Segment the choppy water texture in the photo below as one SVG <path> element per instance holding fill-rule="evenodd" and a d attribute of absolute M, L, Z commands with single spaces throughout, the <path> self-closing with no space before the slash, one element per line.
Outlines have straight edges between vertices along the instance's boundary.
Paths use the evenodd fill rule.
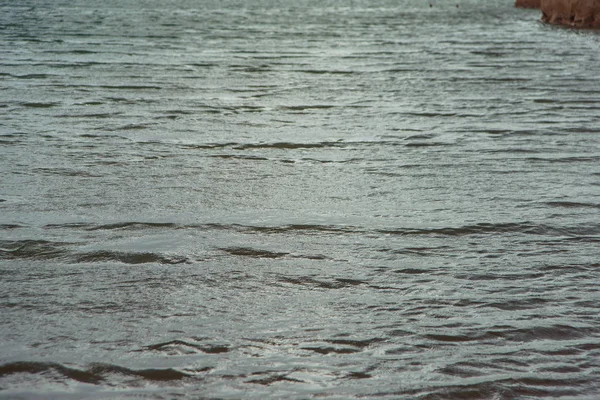
<path fill-rule="evenodd" d="M 435 1 L 381 0 L 147 1 L 0 1 L 0 398 L 9 398 L 329 398 L 459 399 L 598 398 L 600 383 L 600 35 L 541 25 L 538 11 L 513 9 L 513 1 Z"/>

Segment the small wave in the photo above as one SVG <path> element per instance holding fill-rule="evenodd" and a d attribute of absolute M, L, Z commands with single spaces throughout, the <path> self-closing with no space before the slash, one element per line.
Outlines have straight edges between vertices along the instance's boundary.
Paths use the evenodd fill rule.
<path fill-rule="evenodd" d="M 44 241 L 45 240 L 21 240 L 19 241 L 0 241 L 0 259 L 7 259 L 9 260 L 22 259 L 45 260 L 57 258 L 66 256 L 70 252 L 64 247 L 72 243 Z"/>
<path fill-rule="evenodd" d="M 211 155 L 210 157 L 214 158 L 229 159 L 247 160 L 260 161 L 268 161 L 269 159 L 264 157 L 254 156 L 231 155 L 230 155 Z"/>
<path fill-rule="evenodd" d="M 57 76 L 52 74 L 39 73 L 37 74 L 28 74 L 20 75 L 6 74 L 14 78 L 19 79 L 29 80 L 30 79 L 46 79 L 50 77 Z"/>
<path fill-rule="evenodd" d="M 197 150 L 224 149 L 222 148 L 232 147 L 238 145 L 239 145 L 239 143 L 231 142 L 227 143 L 201 144 L 184 144 L 180 146 L 180 147 L 184 149 Z"/>
<path fill-rule="evenodd" d="M 421 141 L 415 142 L 405 142 L 396 140 L 360 141 L 346 141 L 338 140 L 336 141 L 310 142 L 298 143 L 300 142 L 240 143 L 233 142 L 223 143 L 185 144 L 179 146 L 184 149 L 200 150 L 221 149 L 230 148 L 234 150 L 244 150 L 267 149 L 286 150 L 313 149 L 346 148 L 350 147 L 354 148 L 372 146 L 378 147 L 385 146 L 421 147 L 432 146 L 448 146 L 452 144 L 441 142 L 425 142 Z"/>
<path fill-rule="evenodd" d="M 296 72 L 315 75 L 348 75 L 357 74 L 357 72 L 356 71 L 336 70 L 323 70 L 311 69 L 308 69 L 304 70 L 297 70 L 293 71 Z"/>
<path fill-rule="evenodd" d="M 435 138 L 435 135 L 431 134 L 413 134 L 415 135 L 411 135 L 404 138 L 406 140 L 426 140 Z"/>
<path fill-rule="evenodd" d="M 65 228 L 70 229 L 76 228 L 74 229 L 81 229 L 94 225 L 87 223 L 66 223 L 62 224 L 48 224 L 43 226 L 42 229 L 61 229 Z"/>
<path fill-rule="evenodd" d="M 584 127 L 579 127 L 563 128 L 562 131 L 566 133 L 582 133 L 595 134 L 600 133 L 600 128 L 587 126 L 582 126 Z M 593 108 L 596 109 L 598 108 Z"/>
<path fill-rule="evenodd" d="M 119 112 L 113 113 L 100 113 L 78 114 L 67 114 L 57 115 L 57 117 L 62 118 L 77 118 L 102 119 L 113 118 L 117 116 L 123 114 Z M 79 137 L 104 137 L 100 135 L 80 134 Z"/>
<path fill-rule="evenodd" d="M 193 224 L 182 224 L 170 222 L 151 222 L 128 221 L 106 224 L 81 223 L 49 224 L 42 227 L 45 229 L 80 229 L 89 231 L 118 230 L 138 231 L 154 229 L 161 230 L 172 230 L 190 229 L 204 231 L 219 230 L 249 233 L 272 234 L 358 234 L 376 234 L 406 236 L 419 236 L 423 235 L 440 236 L 457 236 L 507 234 L 516 234 L 550 236 L 560 236 L 562 240 L 597 240 L 596 236 L 600 233 L 600 225 L 594 224 L 567 226 L 557 226 L 533 223 L 528 221 L 516 223 L 482 223 L 457 227 L 427 228 L 410 228 L 406 227 L 378 229 L 345 225 L 292 224 L 286 225 L 263 226 L 234 224 L 205 223 Z M 432 251 L 440 250 L 440 248 L 416 247 L 407 247 L 403 249 L 393 249 L 385 248 L 380 251 L 402 254 L 422 255 L 426 256 Z M 263 250 L 231 247 L 221 249 L 232 254 L 243 255 L 250 255 L 256 250 L 257 257 Z M 596 205 L 583 205 L 573 205 L 580 207 L 596 207 Z M 279 258 L 287 254 L 271 253 Z M 272 258 L 267 251 L 263 256 Z"/>
<path fill-rule="evenodd" d="M 97 224 L 84 222 L 80 222 L 60 224 L 48 224 L 43 226 L 44 229 L 81 229 L 89 231 L 116 230 L 122 230 L 133 231 L 155 229 L 160 230 L 171 229 L 175 230 L 184 229 L 211 230 L 230 230 L 239 232 L 256 233 L 292 233 L 296 232 L 317 233 L 335 233 L 354 232 L 354 228 L 346 226 L 323 225 L 303 224 L 296 224 L 277 226 L 258 226 L 252 225 L 230 224 L 207 223 L 201 224 L 183 224 L 168 222 L 151 222 L 127 221 L 105 224 Z"/>
<path fill-rule="evenodd" d="M 163 89 L 163 87 L 154 85 L 100 85 L 96 87 L 98 88 L 116 90 L 158 90 Z"/>
<path fill-rule="evenodd" d="M 182 340 L 173 340 L 171 341 L 159 343 L 147 346 L 140 350 L 135 351 L 155 351 L 167 353 L 172 355 L 175 354 L 191 354 L 195 353 L 216 354 L 226 353 L 230 351 L 229 346 L 223 345 L 204 345 Z"/>
<path fill-rule="evenodd" d="M 220 66 L 216 63 L 189 63 L 188 65 L 192 66 L 193 67 L 208 68 Z"/>
<path fill-rule="evenodd" d="M 316 260 L 330 260 L 332 259 L 328 257 L 321 254 L 299 254 L 297 255 L 292 255 L 293 258 L 301 259 Z"/>
<path fill-rule="evenodd" d="M 123 139 L 123 136 L 118 135 L 106 134 L 99 134 L 86 133 L 78 135 L 80 138 L 97 139 Z"/>
<path fill-rule="evenodd" d="M 588 264 L 561 264 L 547 265 L 539 268 L 541 269 L 539 270 L 546 271 L 565 270 L 572 271 L 585 272 L 594 271 L 600 268 L 600 263 L 592 263 Z M 600 303 L 598 305 L 600 308 Z"/>
<path fill-rule="evenodd" d="M 441 388 L 436 388 L 430 391 L 425 398 L 432 399 L 462 399 L 466 398 L 479 399 L 490 399 L 497 398 L 498 394 L 502 394 L 503 398 L 519 398 L 532 396 L 537 398 L 549 396 L 558 394 L 547 388 L 544 389 L 527 386 L 522 380 L 505 378 L 496 380 L 480 383 L 452 386 Z M 573 391 L 559 391 L 560 395 L 573 395 L 578 392 Z M 556 381 L 556 385 L 561 385 Z"/>
<path fill-rule="evenodd" d="M 254 73 L 260 73 L 273 71 L 270 65 L 248 66 L 247 66 L 232 65 L 228 67 L 233 71 L 239 72 Z"/>
<path fill-rule="evenodd" d="M 22 225 L 12 224 L 0 224 L 0 230 L 6 230 L 22 228 L 23 227 Z M 0 199 L 0 203 L 1 202 L 6 200 Z"/>
<path fill-rule="evenodd" d="M 343 143 L 339 142 L 329 142 L 307 143 L 278 142 L 274 143 L 269 143 L 247 144 L 238 144 L 233 147 L 237 150 L 262 149 L 280 149 L 285 150 L 304 149 L 321 148 L 338 147 Z"/>
<path fill-rule="evenodd" d="M 153 123 L 134 123 L 132 124 L 128 124 L 112 128 L 103 128 L 103 130 L 111 131 L 114 132 L 118 131 L 137 130 L 144 130 L 157 124 Z"/>
<path fill-rule="evenodd" d="M 302 350 L 307 350 L 315 352 L 323 355 L 336 354 L 349 354 L 356 353 L 360 350 L 354 349 L 356 348 L 342 347 L 320 346 L 311 346 L 307 347 L 301 347 Z"/>
<path fill-rule="evenodd" d="M 358 372 L 350 372 L 344 377 L 347 379 L 368 379 L 373 377 L 374 376 L 366 372 L 356 371 Z"/>
<path fill-rule="evenodd" d="M 31 108 L 51 108 L 59 105 L 59 103 L 55 102 L 23 102 L 19 104 L 24 107 Z"/>
<path fill-rule="evenodd" d="M 85 226 L 87 230 L 91 231 L 100 230 L 129 230 L 152 229 L 158 229 L 169 228 L 174 229 L 179 228 L 182 226 L 174 223 L 164 223 L 142 222 L 121 222 L 119 223 L 96 225 L 92 225 L 84 224 L 78 226 Z"/>
<path fill-rule="evenodd" d="M 94 51 L 90 50 L 78 49 L 74 49 L 70 50 L 45 50 L 44 53 L 51 54 L 74 54 L 79 55 L 96 54 L 100 54 L 101 52 Z"/>
<path fill-rule="evenodd" d="M 222 248 L 222 250 L 232 255 L 239 256 L 251 257 L 256 258 L 271 258 L 269 259 L 281 258 L 289 254 L 284 252 L 273 252 L 265 250 L 262 250 L 244 247 L 234 247 L 230 248 Z"/>
<path fill-rule="evenodd" d="M 102 250 L 80 253 L 74 252 L 72 248 L 76 243 L 45 241 L 43 240 L 20 240 L 18 241 L 0 241 L 0 259 L 11 260 L 23 259 L 38 260 L 44 260 L 59 259 L 69 263 L 117 262 L 128 264 L 142 264 L 149 263 L 172 264 L 179 264 L 189 262 L 188 258 L 181 256 L 169 255 L 147 252 L 122 252 L 118 251 Z"/>
<path fill-rule="evenodd" d="M 537 326 L 529 328 L 524 328 L 516 329 L 509 327 L 501 329 L 493 329 L 483 332 L 476 331 L 457 334 L 443 333 L 429 333 L 422 336 L 430 343 L 455 343 L 477 341 L 493 341 L 502 340 L 512 342 L 529 342 L 541 340 L 566 341 L 581 339 L 587 337 L 593 337 L 598 334 L 598 329 L 590 327 L 575 327 L 563 325 L 552 325 L 550 326 Z"/>
<path fill-rule="evenodd" d="M 585 208 L 600 209 L 600 204 L 588 203 L 573 202 L 563 201 L 554 201 L 550 202 L 548 202 L 544 203 L 546 204 L 553 207 L 572 208 Z"/>
<path fill-rule="evenodd" d="M 455 278 L 460 279 L 479 281 L 508 280 L 514 280 L 537 279 L 545 276 L 543 273 L 534 273 L 528 272 L 520 274 L 497 274 L 493 273 L 477 274 L 457 274 Z M 498 308 L 501 308 L 503 303 L 498 303 L 500 304 Z"/>
<path fill-rule="evenodd" d="M 89 172 L 81 170 L 76 170 L 68 168 L 36 168 L 31 170 L 41 175 L 52 176 L 61 176 L 84 177 L 100 177 L 101 175 L 89 173 Z"/>
<path fill-rule="evenodd" d="M 103 250 L 80 254 L 73 255 L 72 257 L 75 262 L 82 263 L 107 262 L 119 262 L 127 264 L 144 264 L 148 263 L 171 264 L 180 264 L 190 262 L 186 257 L 172 256 L 171 257 L 155 253 L 145 252 L 135 253 L 137 252 L 123 252 Z"/>
<path fill-rule="evenodd" d="M 223 106 L 218 108 L 212 107 L 203 107 L 205 112 L 207 111 L 210 112 L 219 111 L 217 112 L 225 111 L 229 111 L 237 114 L 238 112 L 247 113 L 259 113 L 265 111 L 265 107 L 259 106 L 241 105 L 239 106 Z"/>
<path fill-rule="evenodd" d="M 506 332 L 493 332 L 508 340 L 522 342 L 528 342 L 536 340 L 555 340 L 553 341 L 573 340 L 591 336 L 596 336 L 600 330 L 596 328 L 588 327 L 578 327 L 563 325 L 553 325 L 549 326 L 539 326 L 530 328 L 510 330 Z"/>
<path fill-rule="evenodd" d="M 404 274 L 409 274 L 413 275 L 414 274 L 422 274 L 426 273 L 428 274 L 432 272 L 428 269 L 407 268 L 404 268 L 402 269 L 392 271 L 395 273 Z"/>
<path fill-rule="evenodd" d="M 461 236 L 482 234 L 509 233 L 514 233 L 536 235 L 554 235 L 567 236 L 592 235 L 600 232 L 600 226 L 593 225 L 589 226 L 557 227 L 541 224 L 537 224 L 529 222 L 522 222 L 520 223 L 483 223 L 472 225 L 468 225 L 457 228 L 453 228 L 449 227 L 445 228 L 417 229 L 405 228 L 386 230 L 378 230 L 379 233 L 394 235 L 430 235 L 453 236 Z"/>
<path fill-rule="evenodd" d="M 424 335 L 424 338 L 437 342 L 445 342 L 454 343 L 476 341 L 481 341 L 487 339 L 496 338 L 493 334 L 485 333 L 475 333 L 473 334 L 452 335 L 448 334 L 430 334 Z"/>
<path fill-rule="evenodd" d="M 431 255 L 431 250 L 436 250 L 432 248 L 422 247 L 408 247 L 401 249 L 394 250 L 396 249 L 381 249 L 380 252 L 389 252 L 387 253 L 402 255 L 400 254 L 415 256 L 427 256 Z"/>
<path fill-rule="evenodd" d="M 573 164 L 581 162 L 588 163 L 596 163 L 596 164 L 600 163 L 600 156 L 597 157 L 593 156 L 574 156 L 572 157 L 559 157 L 553 158 L 535 157 L 525 158 L 524 160 L 528 161 L 539 162 L 551 163 L 564 164 Z"/>
<path fill-rule="evenodd" d="M 369 339 L 362 339 L 364 340 L 356 339 L 334 339 L 327 340 L 325 341 L 336 345 L 341 345 L 354 347 L 363 349 L 386 340 L 382 338 L 371 338 Z"/>
<path fill-rule="evenodd" d="M 404 113 L 409 116 L 420 117 L 444 117 L 448 118 L 457 116 L 457 113 L 449 112 L 443 113 L 445 112 L 406 112 L 408 113 Z"/>
<path fill-rule="evenodd" d="M 463 378 L 468 378 L 482 376 L 486 374 L 484 371 L 492 366 L 487 363 L 460 362 L 455 364 L 449 365 L 442 368 L 438 369 L 438 373 L 439 372 L 446 375 L 455 376 Z"/>
<path fill-rule="evenodd" d="M 100 384 L 108 380 L 111 375 L 118 375 L 136 378 L 148 381 L 177 381 L 194 376 L 171 368 L 165 369 L 147 369 L 135 370 L 111 364 L 92 364 L 86 369 L 79 369 L 68 367 L 58 363 L 50 362 L 30 362 L 24 361 L 5 364 L 0 367 L 0 377 L 16 374 L 46 374 L 49 372 L 53 372 L 68 380 L 72 380 L 83 383 L 94 384 Z"/>
<path fill-rule="evenodd" d="M 317 279 L 307 276 L 283 276 L 278 279 L 279 284 L 290 284 L 303 286 L 311 288 L 328 289 L 340 289 L 362 285 L 369 283 L 366 281 L 356 279 L 334 278 L 329 280 Z"/>
<path fill-rule="evenodd" d="M 298 232 L 315 233 L 352 233 L 357 231 L 357 228 L 346 226 L 325 225 L 303 224 L 290 224 L 292 225 L 274 226 L 248 226 L 238 225 L 236 226 L 244 231 L 266 233 L 285 233 L 289 232 L 294 233 Z"/>
<path fill-rule="evenodd" d="M 281 106 L 278 108 L 284 111 L 299 112 L 300 112 L 312 110 L 322 110 L 331 109 L 336 107 L 338 106 L 332 105 L 300 105 L 296 106 Z"/>
<path fill-rule="evenodd" d="M 451 145 L 449 143 L 437 142 L 409 142 L 411 143 L 407 143 L 403 146 L 408 147 L 432 147 L 443 146 L 447 146 Z"/>
<path fill-rule="evenodd" d="M 236 224 L 218 224 L 214 223 L 198 224 L 183 224 L 167 222 L 149 222 L 127 221 L 125 222 L 120 222 L 104 224 L 98 224 L 83 222 L 79 223 L 51 224 L 44 225 L 42 229 L 80 229 L 88 231 L 103 231 L 120 230 L 127 231 L 160 230 L 164 230 L 171 229 L 175 230 L 186 229 L 211 230 L 229 230 L 246 232 L 268 230 L 268 227 L 262 227 L 248 226 Z"/>
<path fill-rule="evenodd" d="M 578 398 L 593 398 L 591 397 L 581 397 L 581 391 L 576 387 L 590 384 L 594 381 L 592 377 L 588 378 L 556 377 L 549 379 L 533 377 L 523 373 L 519 374 L 512 373 L 512 377 L 506 377 L 505 373 L 497 377 L 488 378 L 479 376 L 472 368 L 463 378 L 472 378 L 459 385 L 452 385 L 434 384 L 427 387 L 394 391 L 376 392 L 365 394 L 359 394 L 357 398 L 382 397 L 413 398 L 432 400 L 453 399 L 486 399 L 541 398 L 559 397 Z M 438 372 L 461 376 L 466 369 L 458 367 L 453 368 L 441 369 Z M 478 367 L 474 364 L 473 368 Z"/>
<path fill-rule="evenodd" d="M 303 381 L 293 378 L 288 377 L 284 374 L 274 374 L 276 375 L 271 375 L 263 378 L 259 378 L 247 380 L 246 383 L 250 383 L 263 385 L 268 386 L 274 383 L 281 382 L 291 382 L 302 383 Z"/>
<path fill-rule="evenodd" d="M 48 372 L 55 372 L 61 375 L 65 378 L 83 383 L 97 384 L 104 380 L 103 377 L 90 371 L 80 370 L 64 366 L 58 363 L 42 362 L 14 362 L 0 366 L 0 377 L 2 377 L 14 374 L 21 374 L 25 373 L 34 374 L 40 374 Z"/>

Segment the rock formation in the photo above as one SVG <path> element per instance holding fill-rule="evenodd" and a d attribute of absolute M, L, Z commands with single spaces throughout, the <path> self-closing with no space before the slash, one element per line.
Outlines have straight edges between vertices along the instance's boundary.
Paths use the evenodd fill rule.
<path fill-rule="evenodd" d="M 589 28 L 600 29 L 600 0 L 540 0 L 540 7 L 543 13 L 542 20 L 545 22 L 580 28 Z"/>
<path fill-rule="evenodd" d="M 515 6 L 521 8 L 540 8 L 541 4 L 541 0 L 516 0 Z"/>

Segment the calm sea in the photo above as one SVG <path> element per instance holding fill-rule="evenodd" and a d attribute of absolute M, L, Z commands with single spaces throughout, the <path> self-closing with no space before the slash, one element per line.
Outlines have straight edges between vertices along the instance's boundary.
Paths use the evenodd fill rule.
<path fill-rule="evenodd" d="M 538 11 L 514 9 L 512 0 L 407 0 L 21 0 L 0 0 L 0 399 L 204 398 L 208 399 L 349 398 L 418 399 L 597 399 L 600 391 L 600 34 L 543 25 Z"/>

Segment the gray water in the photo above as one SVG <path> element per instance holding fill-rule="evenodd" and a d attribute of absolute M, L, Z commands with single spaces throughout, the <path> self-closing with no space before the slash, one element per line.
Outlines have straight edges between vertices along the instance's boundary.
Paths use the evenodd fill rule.
<path fill-rule="evenodd" d="M 274 398 L 507 399 L 548 398 L 593 399 L 600 395 L 600 104 L 600 34 L 553 27 L 539 23 L 540 11 L 515 9 L 512 1 L 436 1 L 380 0 L 118 1 L 2 0 L 0 12 L 0 398 L 20 399 L 181 398 Z"/>

